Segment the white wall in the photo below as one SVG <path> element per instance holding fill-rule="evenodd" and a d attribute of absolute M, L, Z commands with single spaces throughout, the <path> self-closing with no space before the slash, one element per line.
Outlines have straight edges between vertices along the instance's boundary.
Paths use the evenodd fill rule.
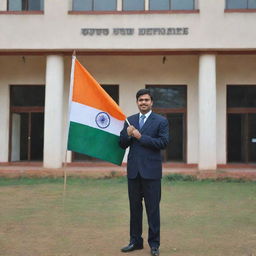
<path fill-rule="evenodd" d="M 199 1 L 200 13 L 180 14 L 106 14 L 88 15 L 84 14 L 80 15 L 67 14 L 71 7 L 70 0 L 45 0 L 45 5 L 44 14 L 34 15 L 16 15 L 0 14 L 0 24 L 6 24 L 1 27 L 0 42 L 0 50 L 38 50 L 42 49 L 61 50 L 71 50 L 75 49 L 88 50 L 102 50 L 106 49 L 121 50 L 141 49 L 152 50 L 167 50 L 210 49 L 255 49 L 256 34 L 255 27 L 256 12 L 252 13 L 224 13 L 225 1 L 207 0 Z M 189 35 L 163 36 L 141 36 L 137 35 L 129 36 L 116 36 L 111 33 L 109 36 L 83 36 L 81 33 L 81 28 L 108 28 L 112 30 L 114 28 L 154 28 L 157 27 L 189 27 Z"/>

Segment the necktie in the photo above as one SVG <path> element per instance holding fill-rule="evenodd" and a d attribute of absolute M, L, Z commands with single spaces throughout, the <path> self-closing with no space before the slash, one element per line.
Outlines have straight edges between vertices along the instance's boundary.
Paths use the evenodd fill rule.
<path fill-rule="evenodd" d="M 145 115 L 141 115 L 139 123 L 140 130 L 143 126 L 144 124 L 144 121 L 146 117 Z"/>

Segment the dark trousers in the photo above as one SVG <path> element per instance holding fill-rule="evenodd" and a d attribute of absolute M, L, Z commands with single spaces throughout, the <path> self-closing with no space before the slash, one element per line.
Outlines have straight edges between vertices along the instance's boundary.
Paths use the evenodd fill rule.
<path fill-rule="evenodd" d="M 160 212 L 161 188 L 161 179 L 144 179 L 139 175 L 134 179 L 128 179 L 128 189 L 130 208 L 130 241 L 135 242 L 140 244 L 143 243 L 142 234 L 142 226 L 143 208 L 142 201 L 144 197 L 144 199 L 148 221 L 148 242 L 150 247 L 160 247 Z"/>

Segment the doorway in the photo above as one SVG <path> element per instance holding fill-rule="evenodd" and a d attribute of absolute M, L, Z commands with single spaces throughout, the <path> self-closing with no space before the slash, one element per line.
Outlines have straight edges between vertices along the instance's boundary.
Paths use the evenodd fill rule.
<path fill-rule="evenodd" d="M 147 85 L 146 88 L 150 90 L 153 96 L 153 111 L 157 113 L 166 117 L 169 123 L 170 142 L 167 147 L 162 153 L 163 157 L 163 161 L 182 162 L 186 162 L 186 123 L 187 101 L 187 85 Z"/>
<path fill-rule="evenodd" d="M 227 161 L 237 163 L 256 163 L 256 85 L 229 85 L 227 88 Z"/>
<path fill-rule="evenodd" d="M 247 163 L 256 162 L 256 114 L 240 113 L 234 114 L 228 114 L 228 162 L 242 162 Z"/>
<path fill-rule="evenodd" d="M 11 124 L 10 141 L 10 152 L 9 157 L 10 161 L 42 161 L 43 159 L 44 128 L 44 90 L 45 90 L 44 86 L 15 86 L 10 86 L 10 97 L 11 107 L 10 112 L 11 116 L 10 120 Z"/>
<path fill-rule="evenodd" d="M 168 113 L 166 116 L 170 125 L 170 130 L 169 132 L 171 136 L 171 141 L 167 147 L 166 152 L 166 157 L 165 155 L 166 160 L 181 161 L 185 160 L 184 159 L 184 133 L 185 129 L 184 128 L 184 124 L 185 120 L 184 113 Z"/>
<path fill-rule="evenodd" d="M 11 161 L 43 161 L 43 142 L 44 128 L 43 130 L 44 124 L 44 113 L 29 112 L 19 113 L 12 113 L 12 148 Z"/>

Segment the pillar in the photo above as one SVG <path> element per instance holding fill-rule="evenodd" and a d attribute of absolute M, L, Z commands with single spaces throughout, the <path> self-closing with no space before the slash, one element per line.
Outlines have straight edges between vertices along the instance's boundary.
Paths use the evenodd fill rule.
<path fill-rule="evenodd" d="M 4 1 L 0 1 L 0 11 L 7 11 L 7 0 L 2 0 Z"/>
<path fill-rule="evenodd" d="M 206 54 L 199 57 L 199 162 L 198 164 L 199 170 L 216 170 L 217 163 L 216 158 L 216 56 L 214 55 Z"/>
<path fill-rule="evenodd" d="M 46 67 L 46 77 L 45 106 L 44 141 L 44 168 L 59 168 L 62 166 L 63 152 L 62 147 L 63 141 L 62 130 L 63 132 L 62 121 L 63 115 L 62 111 L 63 107 L 63 97 L 64 75 L 64 60 L 63 56 L 51 55 L 47 56 Z"/>
<path fill-rule="evenodd" d="M 9 140 L 9 107 L 10 109 L 9 102 L 9 87 L 6 85 L 0 84 L 0 162 L 8 162 L 8 158 Z"/>

